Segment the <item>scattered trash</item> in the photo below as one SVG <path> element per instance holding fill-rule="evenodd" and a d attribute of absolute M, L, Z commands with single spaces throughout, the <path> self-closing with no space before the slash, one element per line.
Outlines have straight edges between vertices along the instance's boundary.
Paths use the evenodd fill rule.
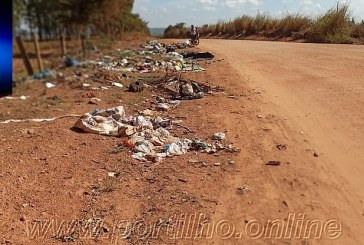
<path fill-rule="evenodd" d="M 212 137 L 213 140 L 216 140 L 221 141 L 225 139 L 226 137 L 225 133 L 221 132 L 217 132 L 219 133 L 215 133 Z"/>
<path fill-rule="evenodd" d="M 186 154 L 189 150 L 205 152 L 211 154 L 222 150 L 226 150 L 230 152 L 236 152 L 236 149 L 230 145 L 225 145 L 216 141 L 211 144 L 197 139 L 181 139 L 171 135 L 168 129 L 173 126 L 171 119 L 165 119 L 159 116 L 155 118 L 151 118 L 151 111 L 147 109 L 143 111 L 136 116 L 126 116 L 123 105 L 105 110 L 100 110 L 97 108 L 91 112 L 87 113 L 79 118 L 74 127 L 90 133 L 120 137 L 121 136 L 126 137 L 124 144 L 127 148 L 133 150 L 132 158 L 142 161 L 148 161 L 159 162 L 166 157 L 180 156 Z"/>
<path fill-rule="evenodd" d="M 159 103 L 156 105 L 156 109 L 162 111 L 168 111 L 169 110 L 169 106 L 167 104 L 163 103 Z"/>
<path fill-rule="evenodd" d="M 43 80 L 42 79 L 51 77 L 54 78 L 56 77 L 54 73 L 50 70 L 46 69 L 38 73 L 34 73 L 32 76 L 32 78 L 39 80 Z"/>
<path fill-rule="evenodd" d="M 190 140 L 186 139 L 184 139 L 184 140 L 176 142 L 164 147 L 163 150 L 166 152 L 167 156 L 179 156 L 187 153 L 188 149 L 189 149 L 189 145 L 191 142 Z"/>
<path fill-rule="evenodd" d="M 101 102 L 101 99 L 94 97 L 90 99 L 88 103 L 91 104 L 99 104 L 97 103 Z"/>
<path fill-rule="evenodd" d="M 123 85 L 120 83 L 115 82 L 113 83 L 112 84 L 112 85 L 119 88 L 123 88 Z"/>
<path fill-rule="evenodd" d="M 11 119 L 4 121 L 0 122 L 2 124 L 14 123 L 27 122 L 48 122 L 53 121 L 59 119 L 70 117 L 78 117 L 81 115 L 71 114 L 70 115 L 66 115 L 52 118 L 46 119 Z"/>
<path fill-rule="evenodd" d="M 108 176 L 111 177 L 118 177 L 120 174 L 121 173 L 113 172 L 108 172 Z"/>
<path fill-rule="evenodd" d="M 204 97 L 205 93 L 209 93 L 212 89 L 210 87 L 194 81 L 189 81 L 176 78 L 172 78 L 172 79 L 167 80 L 167 82 L 160 82 L 160 87 L 170 94 L 172 99 L 175 100 L 185 100 L 200 99 Z"/>
<path fill-rule="evenodd" d="M 26 100 L 30 97 L 28 96 L 21 96 L 17 97 L 9 96 L 5 96 L 7 97 L 0 98 L 0 100 L 4 100 L 2 99 L 7 100 Z"/>
<path fill-rule="evenodd" d="M 92 112 L 84 114 L 76 123 L 74 127 L 82 130 L 89 133 L 113 136 L 128 136 L 134 134 L 134 127 L 117 121 L 125 116 L 124 107 L 120 106 L 114 108 L 101 111 L 95 110 Z"/>
<path fill-rule="evenodd" d="M 236 193 L 237 194 L 241 195 L 251 192 L 251 191 L 248 187 L 244 186 L 245 187 L 241 187 L 237 188 Z"/>
<path fill-rule="evenodd" d="M 46 82 L 45 85 L 47 89 L 48 87 L 48 89 L 56 87 L 56 85 L 50 82 Z"/>
<path fill-rule="evenodd" d="M 171 110 L 185 100 L 200 99 L 221 89 L 220 87 L 212 87 L 193 80 L 182 79 L 182 72 L 195 72 L 204 71 L 205 69 L 190 59 L 213 59 L 214 55 L 208 52 L 189 52 L 181 54 L 175 50 L 191 46 L 189 41 L 171 45 L 166 45 L 157 41 L 149 41 L 136 50 L 115 50 L 115 55 L 103 56 L 95 60 L 85 60 L 80 62 L 69 56 L 64 56 L 64 63 L 66 67 L 77 67 L 71 76 L 67 76 L 68 70 L 63 74 L 56 73 L 58 77 L 79 89 L 80 87 L 88 91 L 86 95 L 81 97 L 87 98 L 89 104 L 97 104 L 102 101 L 96 97 L 100 95 L 89 92 L 91 91 L 102 91 L 110 89 L 123 88 L 122 80 L 126 78 L 139 77 L 127 87 L 129 92 L 140 92 L 149 87 L 153 92 L 157 102 L 151 101 L 150 109 L 143 109 L 136 115 L 126 115 L 124 107 L 120 106 L 105 110 L 95 109 L 83 115 L 69 115 L 47 119 L 8 120 L 2 123 L 35 121 L 39 122 L 50 121 L 68 116 L 79 117 L 73 127 L 87 133 L 118 137 L 123 137 L 122 142 L 118 144 L 114 153 L 116 154 L 121 151 L 129 151 L 132 158 L 143 161 L 161 162 L 164 158 L 184 155 L 190 151 L 197 151 L 209 154 L 215 154 L 220 151 L 232 153 L 241 151 L 231 144 L 227 144 L 225 132 L 214 134 L 213 139 L 209 138 L 200 139 L 195 136 L 187 138 L 178 135 L 183 128 L 183 135 L 195 133 L 187 127 L 182 125 L 182 120 L 176 117 L 172 119 L 165 116 Z M 141 80 L 147 76 L 135 76 L 128 73 L 149 73 L 151 72 L 166 72 L 164 77 Z M 34 74 L 38 80 L 48 76 L 53 76 L 44 71 L 40 74 Z M 44 84 L 49 89 L 56 85 L 48 81 Z M 108 176 L 116 177 L 119 173 L 109 171 Z M 169 75 L 177 71 L 181 74 L 173 78 Z M 204 162 L 199 161 L 204 168 L 208 165 Z M 221 166 L 223 163 L 215 163 L 214 166 Z M 164 112 L 153 112 L 154 109 Z M 164 116 L 153 115 L 154 113 Z"/>
<path fill-rule="evenodd" d="M 143 91 L 144 87 L 144 85 L 142 81 L 137 81 L 133 82 L 133 83 L 129 85 L 129 87 L 128 91 L 131 92 L 139 92 Z"/>
<path fill-rule="evenodd" d="M 153 115 L 153 111 L 149 110 L 150 109 L 146 109 L 144 110 L 139 112 L 139 114 L 146 116 L 152 116 Z"/>
<path fill-rule="evenodd" d="M 281 164 L 281 162 L 279 161 L 270 161 L 266 163 L 266 165 L 273 166 L 280 166 Z"/>
<path fill-rule="evenodd" d="M 287 149 L 287 145 L 285 144 L 277 144 L 276 147 L 277 149 L 282 150 L 286 150 Z"/>
<path fill-rule="evenodd" d="M 176 106 L 180 104 L 182 102 L 179 100 L 170 100 L 168 103 L 173 105 Z"/>
<path fill-rule="evenodd" d="M 66 56 L 65 55 L 64 60 L 66 67 L 74 67 L 79 65 L 80 63 L 76 60 L 68 56 Z"/>

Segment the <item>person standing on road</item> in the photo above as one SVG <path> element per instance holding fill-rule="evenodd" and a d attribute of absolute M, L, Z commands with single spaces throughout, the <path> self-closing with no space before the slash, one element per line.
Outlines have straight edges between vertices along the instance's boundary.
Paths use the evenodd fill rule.
<path fill-rule="evenodd" d="M 191 25 L 191 39 L 194 40 L 197 36 L 197 27 L 196 27 L 193 25 Z"/>

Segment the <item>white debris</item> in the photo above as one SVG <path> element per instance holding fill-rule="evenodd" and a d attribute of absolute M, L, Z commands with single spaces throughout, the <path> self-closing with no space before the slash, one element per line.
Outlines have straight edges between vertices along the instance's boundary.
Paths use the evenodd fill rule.
<path fill-rule="evenodd" d="M 226 137 L 225 133 L 221 132 L 217 132 L 219 133 L 215 133 L 212 137 L 213 140 L 217 140 L 221 141 L 225 139 Z"/>
<path fill-rule="evenodd" d="M 94 97 L 89 100 L 89 104 L 98 104 L 96 103 L 101 102 L 101 99 Z"/>
<path fill-rule="evenodd" d="M 119 88 L 123 88 L 123 85 L 120 83 L 115 82 L 113 83 L 112 84 L 112 85 Z"/>
<path fill-rule="evenodd" d="M 15 123 L 26 122 L 48 122 L 63 118 L 70 117 L 78 117 L 81 115 L 71 114 L 70 115 L 66 115 L 52 118 L 44 119 L 11 119 L 1 122 L 0 123 L 3 124 Z"/>
<path fill-rule="evenodd" d="M 48 89 L 56 87 L 56 85 L 50 82 L 46 82 L 45 85 L 47 89 L 48 87 Z"/>
<path fill-rule="evenodd" d="M 0 98 L 0 99 L 11 100 L 26 100 L 30 97 L 28 96 L 26 96 L 22 95 L 24 96 L 15 97 L 11 96 L 7 96 L 3 98 Z"/>
<path fill-rule="evenodd" d="M 169 106 L 167 104 L 163 103 L 158 103 L 156 107 L 158 110 L 164 111 L 168 111 L 169 110 Z"/>

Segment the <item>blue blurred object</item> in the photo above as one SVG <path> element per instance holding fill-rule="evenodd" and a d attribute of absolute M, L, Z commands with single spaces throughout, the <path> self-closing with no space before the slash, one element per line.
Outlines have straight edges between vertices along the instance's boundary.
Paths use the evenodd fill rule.
<path fill-rule="evenodd" d="M 42 79 L 51 77 L 55 77 L 54 73 L 50 70 L 48 69 L 44 69 L 46 70 L 41 71 L 43 72 L 35 73 L 31 76 L 35 79 L 41 80 Z"/>
<path fill-rule="evenodd" d="M 94 110 L 89 113 L 93 116 L 97 114 L 100 110 L 99 108 L 95 108 Z"/>
<path fill-rule="evenodd" d="M 65 55 L 64 60 L 66 67 L 74 67 L 79 65 L 79 61 L 76 60 L 68 56 L 66 56 Z"/>
<path fill-rule="evenodd" d="M 170 146 L 171 145 L 168 145 L 163 147 L 163 152 L 167 152 L 169 150 Z"/>
<path fill-rule="evenodd" d="M 0 96 L 7 95 L 11 94 L 12 90 L 12 73 L 13 75 L 12 66 L 12 60 L 13 56 L 12 47 L 13 47 L 12 42 L 13 38 L 12 33 L 12 14 L 11 16 L 12 10 L 12 1 L 1 1 L 0 6 L 1 4 L 0 12 L 2 13 L 1 17 L 0 26 Z"/>

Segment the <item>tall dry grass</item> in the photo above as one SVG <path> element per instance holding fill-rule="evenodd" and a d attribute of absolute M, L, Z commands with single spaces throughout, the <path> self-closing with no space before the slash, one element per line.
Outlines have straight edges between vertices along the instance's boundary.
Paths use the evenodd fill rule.
<path fill-rule="evenodd" d="M 328 43 L 345 43 L 350 42 L 351 34 L 353 30 L 353 25 L 350 20 L 350 14 L 348 5 L 342 5 L 342 6 L 328 10 L 325 14 L 317 18 L 310 27 L 306 35 L 307 40 L 311 42 Z"/>
<path fill-rule="evenodd" d="M 229 21 L 218 21 L 218 23 L 210 25 L 204 25 L 198 29 L 201 37 L 210 38 L 244 38 L 254 36 L 272 39 L 283 39 L 294 40 L 301 39 L 309 42 L 332 43 L 342 43 L 363 42 L 364 38 L 364 23 L 360 24 L 356 24 L 351 21 L 349 6 L 346 4 L 336 6 L 317 18 L 312 18 L 297 14 L 288 14 L 281 18 L 273 18 L 267 13 L 258 13 L 255 17 L 244 15 Z M 189 33 L 189 28 L 178 24 L 174 27 L 170 26 L 164 37 L 183 38 L 188 37 Z"/>

